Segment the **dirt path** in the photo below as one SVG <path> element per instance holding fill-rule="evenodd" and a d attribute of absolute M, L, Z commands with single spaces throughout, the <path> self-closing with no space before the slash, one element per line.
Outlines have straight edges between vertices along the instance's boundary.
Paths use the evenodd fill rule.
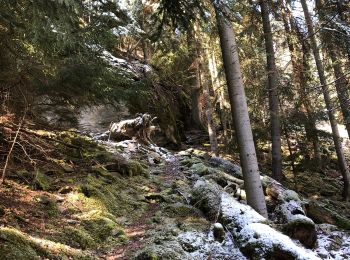
<path fill-rule="evenodd" d="M 132 223 L 129 227 L 125 229 L 125 233 L 130 240 L 124 244 L 117 247 L 110 253 L 104 259 L 111 260 L 125 260 L 130 259 L 133 253 L 142 248 L 145 243 L 145 236 L 146 232 L 152 228 L 152 223 L 148 223 L 147 220 L 151 219 L 160 208 L 160 203 L 151 201 L 149 205 L 147 210 L 143 213 L 141 217 Z M 157 188 L 157 192 L 161 192 L 165 187 L 170 187 L 177 178 L 179 171 L 179 163 L 177 158 L 174 156 L 167 160 L 165 165 L 160 169 L 164 172 L 158 176 L 162 181 L 162 186 Z"/>

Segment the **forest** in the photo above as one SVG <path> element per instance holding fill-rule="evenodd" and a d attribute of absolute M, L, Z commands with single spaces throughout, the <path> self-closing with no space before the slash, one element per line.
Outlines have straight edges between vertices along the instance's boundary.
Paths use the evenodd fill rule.
<path fill-rule="evenodd" d="M 350 0 L 20 0 L 0 0 L 0 260 L 63 259 L 207 260 L 242 259 L 288 260 L 293 259 L 350 259 Z"/>

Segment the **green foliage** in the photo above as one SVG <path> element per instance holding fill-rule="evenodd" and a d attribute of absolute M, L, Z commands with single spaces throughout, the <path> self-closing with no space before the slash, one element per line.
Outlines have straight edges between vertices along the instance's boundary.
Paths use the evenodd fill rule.
<path fill-rule="evenodd" d="M 58 106 L 75 107 L 85 104 L 103 102 L 110 99 L 115 99 L 117 95 L 115 89 L 124 84 L 128 76 L 121 73 L 119 69 L 110 65 L 101 55 L 102 51 L 114 48 L 117 41 L 115 30 L 129 22 L 127 15 L 112 1 L 99 2 L 98 6 L 71 0 L 43 1 L 15 1 L 1 0 L 0 21 L 0 46 L 3 50 L 0 56 L 0 90 L 9 92 L 11 98 L 9 105 L 16 112 L 22 111 L 24 106 L 45 105 L 47 109 L 54 105 Z"/>

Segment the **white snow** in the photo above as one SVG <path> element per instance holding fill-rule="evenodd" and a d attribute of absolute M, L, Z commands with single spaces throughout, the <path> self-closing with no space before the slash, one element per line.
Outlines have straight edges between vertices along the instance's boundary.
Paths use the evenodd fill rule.
<path fill-rule="evenodd" d="M 258 223 L 252 223 L 245 226 L 239 233 L 239 238 L 244 242 L 242 243 L 251 244 L 249 243 L 264 245 L 264 248 L 267 250 L 274 248 L 278 248 L 291 253 L 296 259 L 301 260 L 305 260 L 320 259 L 310 250 L 305 249 L 302 247 L 296 245 L 296 242 L 292 241 L 289 237 L 280 233 L 269 226 L 264 224 Z"/>
<path fill-rule="evenodd" d="M 337 227 L 327 224 L 318 225 L 318 237 L 317 246 L 315 251 L 318 255 L 324 259 L 343 260 L 350 259 L 350 234 L 346 232 L 337 231 Z"/>
<path fill-rule="evenodd" d="M 266 218 L 265 218 L 249 206 L 238 202 L 238 201 L 228 194 L 226 193 L 222 193 L 221 200 L 221 208 L 223 220 L 224 219 L 234 223 L 237 227 L 241 228 L 247 225 L 252 223 L 256 223 L 266 221 Z"/>

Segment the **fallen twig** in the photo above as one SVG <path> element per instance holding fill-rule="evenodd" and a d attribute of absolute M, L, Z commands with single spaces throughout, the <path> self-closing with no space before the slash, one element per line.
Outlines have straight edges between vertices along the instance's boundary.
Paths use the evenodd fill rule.
<path fill-rule="evenodd" d="M 13 149 L 16 143 L 17 138 L 23 123 L 26 115 L 26 111 L 28 111 L 25 109 L 19 125 L 17 130 L 15 136 L 8 154 L 7 155 L 4 167 L 2 173 L 2 175 L 0 181 L 0 185 L 2 185 L 4 181 L 6 175 L 6 171 L 8 166 L 9 160 L 11 156 Z"/>

